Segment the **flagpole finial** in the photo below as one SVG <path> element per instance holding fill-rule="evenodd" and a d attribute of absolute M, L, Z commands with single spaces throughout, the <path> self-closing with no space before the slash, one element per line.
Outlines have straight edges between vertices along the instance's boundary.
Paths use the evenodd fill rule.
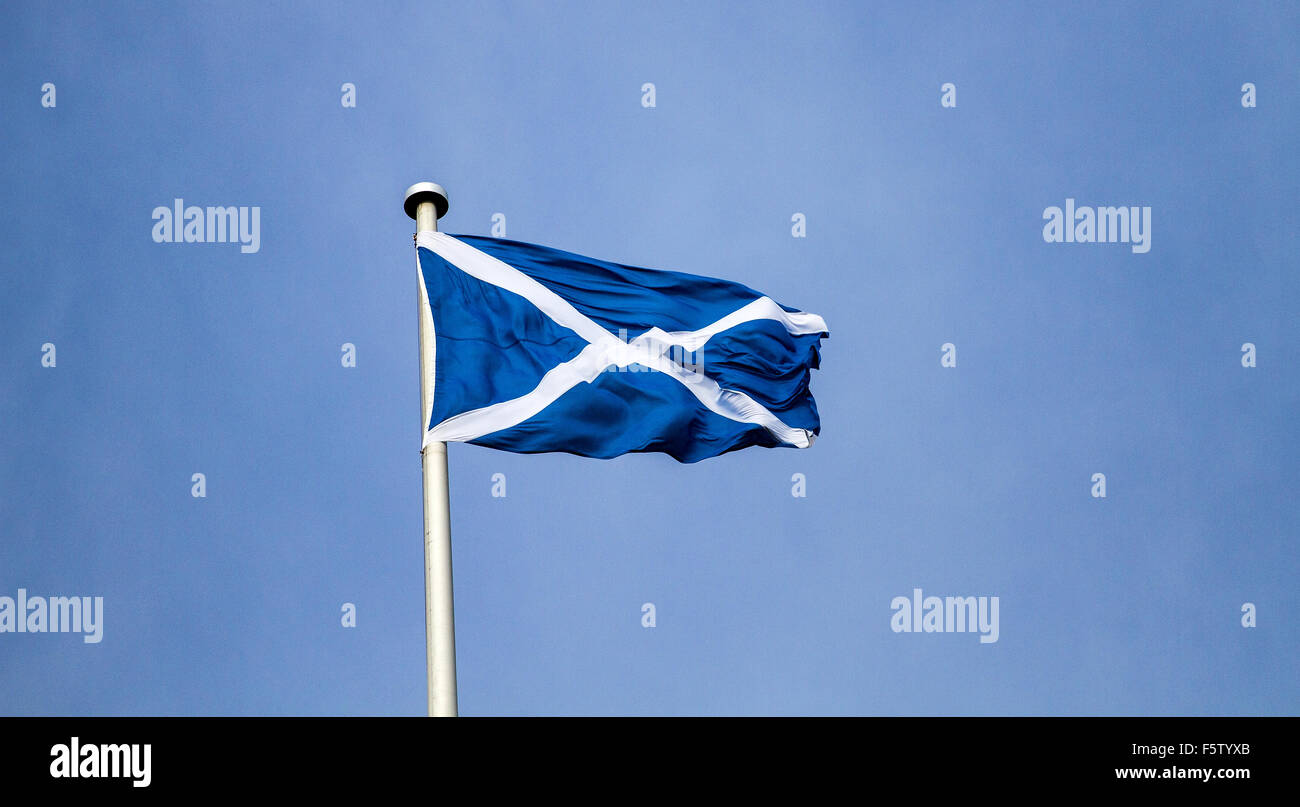
<path fill-rule="evenodd" d="M 417 214 L 420 204 L 430 202 L 434 205 L 436 212 L 436 219 L 444 216 L 448 210 L 449 204 L 447 194 L 443 187 L 433 182 L 420 182 L 410 186 L 406 191 L 404 199 L 404 210 L 411 219 L 417 219 Z"/>

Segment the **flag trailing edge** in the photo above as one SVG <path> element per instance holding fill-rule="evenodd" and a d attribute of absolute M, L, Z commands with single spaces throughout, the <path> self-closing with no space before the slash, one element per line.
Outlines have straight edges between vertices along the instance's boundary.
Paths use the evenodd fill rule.
<path fill-rule="evenodd" d="M 555 249 L 501 239 L 423 231 L 416 236 L 422 318 L 434 334 L 432 394 L 424 412 L 425 441 L 467 442 L 522 453 L 557 451 L 602 458 L 640 451 L 664 452 L 685 463 L 753 445 L 807 448 L 820 432 L 820 420 L 809 388 L 810 372 L 820 364 L 820 340 L 830 335 L 822 317 L 783 306 L 742 284 L 706 277 L 613 264 Z M 681 360 L 684 351 L 702 357 L 692 365 Z"/>

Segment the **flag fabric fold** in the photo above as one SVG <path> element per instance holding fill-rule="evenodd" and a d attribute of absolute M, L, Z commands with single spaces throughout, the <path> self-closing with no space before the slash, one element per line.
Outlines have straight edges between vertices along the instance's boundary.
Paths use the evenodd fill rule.
<path fill-rule="evenodd" d="M 631 452 L 664 452 L 682 462 L 693 462 L 749 446 L 809 447 L 821 429 L 809 383 L 811 371 L 820 365 L 820 340 L 830 335 L 822 317 L 786 307 L 741 284 L 700 276 L 621 265 L 541 246 L 499 239 L 424 231 L 416 235 L 422 318 L 434 332 L 433 393 L 424 416 L 426 441 L 462 441 L 520 453 L 563 452 L 604 459 Z"/>

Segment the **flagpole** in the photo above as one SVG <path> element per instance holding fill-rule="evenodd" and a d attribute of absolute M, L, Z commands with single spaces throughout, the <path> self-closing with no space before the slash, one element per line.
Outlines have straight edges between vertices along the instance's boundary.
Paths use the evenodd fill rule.
<path fill-rule="evenodd" d="M 422 450 L 425 577 L 427 694 L 429 716 L 454 717 L 458 711 L 456 677 L 448 471 L 446 444 L 440 441 L 427 443 Z M 407 189 L 404 200 L 405 213 L 416 221 L 417 232 L 437 231 L 437 222 L 448 210 L 448 200 L 444 188 L 432 182 L 420 182 Z M 417 287 L 421 389 L 421 440 L 429 425 L 426 419 L 432 395 L 432 364 L 434 357 L 434 332 L 425 323 L 424 283 L 420 278 Z"/>

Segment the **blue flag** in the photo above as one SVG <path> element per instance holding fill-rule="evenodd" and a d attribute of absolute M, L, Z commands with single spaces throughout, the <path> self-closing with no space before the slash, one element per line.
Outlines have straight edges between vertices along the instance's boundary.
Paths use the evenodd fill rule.
<path fill-rule="evenodd" d="M 605 459 L 631 452 L 664 452 L 682 462 L 693 462 L 752 445 L 808 447 L 821 429 L 809 385 L 811 370 L 819 366 L 821 338 L 830 336 L 821 317 L 786 307 L 743 285 L 713 278 L 620 265 L 541 246 L 479 236 L 458 236 L 426 231 L 417 235 L 424 326 L 434 328 L 433 393 L 425 415 L 426 441 L 461 441 L 520 453 L 561 452 Z"/>

